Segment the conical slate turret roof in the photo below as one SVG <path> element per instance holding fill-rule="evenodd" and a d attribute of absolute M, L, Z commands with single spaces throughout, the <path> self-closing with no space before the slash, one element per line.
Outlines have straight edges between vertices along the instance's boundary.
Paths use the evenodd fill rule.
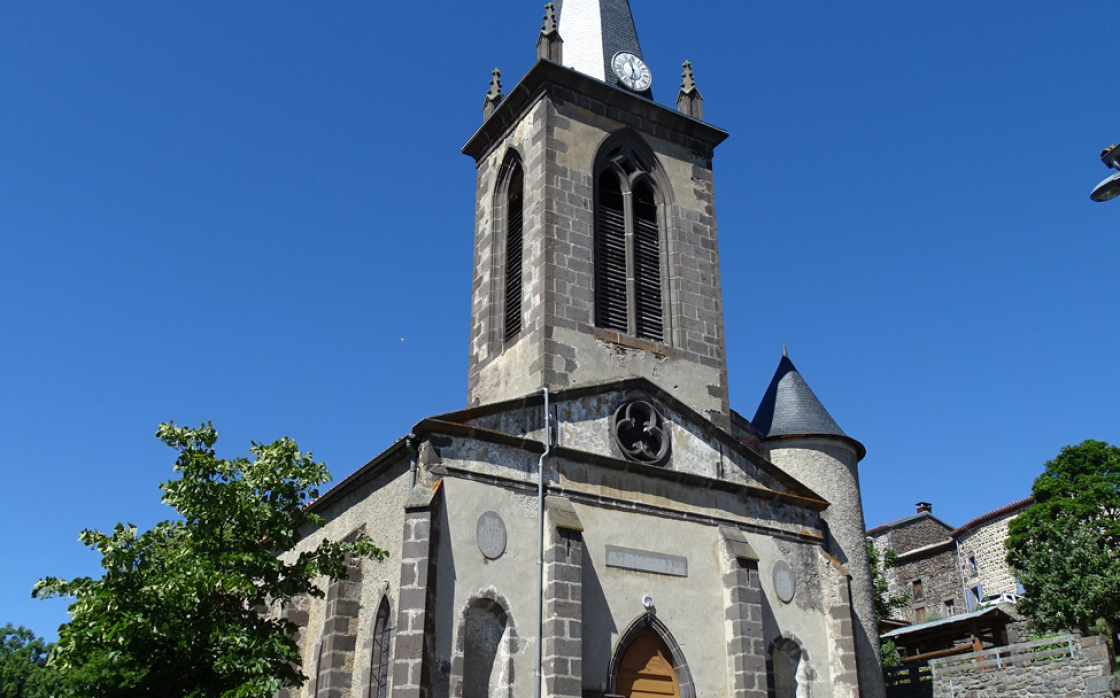
<path fill-rule="evenodd" d="M 765 437 L 793 435 L 828 435 L 849 438 L 831 416 L 783 351 L 783 357 L 751 424 Z"/>

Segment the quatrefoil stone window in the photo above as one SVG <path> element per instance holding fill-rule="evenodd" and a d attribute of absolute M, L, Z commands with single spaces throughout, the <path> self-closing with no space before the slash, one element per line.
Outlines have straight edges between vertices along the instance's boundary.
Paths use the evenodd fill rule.
<path fill-rule="evenodd" d="M 612 439 L 617 447 L 628 460 L 653 465 L 662 465 L 670 454 L 670 438 L 666 422 L 653 405 L 646 401 L 635 400 L 621 404 L 615 412 L 611 421 L 611 429 Z"/>

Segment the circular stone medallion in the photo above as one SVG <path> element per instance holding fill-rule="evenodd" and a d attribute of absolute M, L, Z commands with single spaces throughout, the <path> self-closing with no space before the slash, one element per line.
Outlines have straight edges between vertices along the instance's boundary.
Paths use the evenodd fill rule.
<path fill-rule="evenodd" d="M 500 557 L 505 552 L 507 541 L 507 532 L 502 518 L 496 513 L 492 511 L 487 511 L 479 517 L 476 529 L 476 539 L 478 547 L 485 557 L 492 560 Z"/>
<path fill-rule="evenodd" d="M 787 562 L 783 561 L 779 561 L 774 565 L 773 572 L 773 583 L 775 591 L 778 597 L 782 602 L 787 604 L 791 602 L 795 594 L 796 588 L 796 583 L 791 568 Z"/>

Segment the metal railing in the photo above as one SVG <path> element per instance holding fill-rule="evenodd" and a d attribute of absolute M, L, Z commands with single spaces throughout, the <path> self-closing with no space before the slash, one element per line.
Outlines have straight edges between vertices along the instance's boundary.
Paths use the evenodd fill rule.
<path fill-rule="evenodd" d="M 935 678 L 939 676 L 1012 667 L 1024 667 L 1035 663 L 1075 657 L 1080 644 L 1078 638 L 1072 635 L 1063 635 L 1025 643 L 1021 643 L 931 660 L 930 667 Z"/>

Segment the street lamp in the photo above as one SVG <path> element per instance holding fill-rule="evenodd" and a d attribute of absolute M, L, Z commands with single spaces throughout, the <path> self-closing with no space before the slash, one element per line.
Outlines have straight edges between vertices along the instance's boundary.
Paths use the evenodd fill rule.
<path fill-rule="evenodd" d="M 1100 182 L 1093 190 L 1090 197 L 1093 201 L 1101 202 L 1110 200 L 1120 195 L 1120 172 L 1116 172 Z M 1120 146 L 1113 145 L 1104 149 L 1101 154 L 1101 160 L 1108 168 L 1120 170 L 1118 162 L 1120 158 Z"/>

